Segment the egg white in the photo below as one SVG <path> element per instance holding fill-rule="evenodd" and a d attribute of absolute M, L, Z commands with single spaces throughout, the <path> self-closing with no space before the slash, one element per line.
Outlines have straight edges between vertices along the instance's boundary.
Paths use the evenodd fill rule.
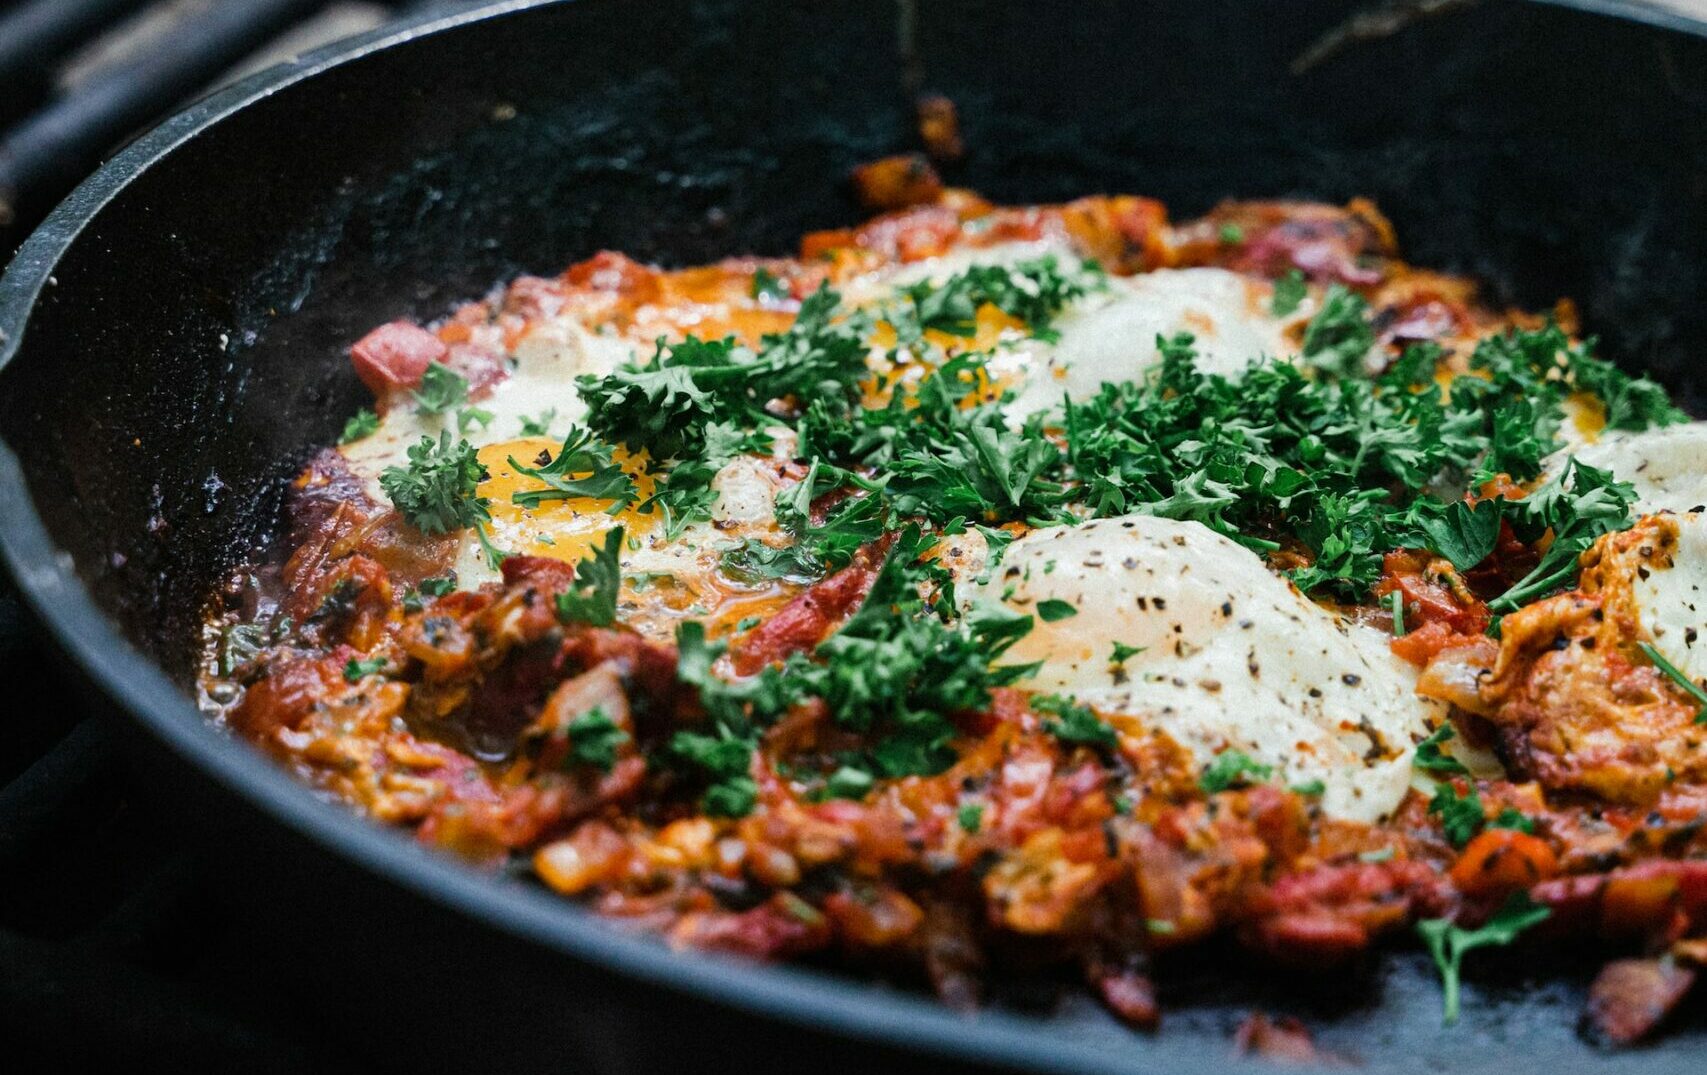
<path fill-rule="evenodd" d="M 978 596 L 1036 616 L 1034 629 L 1004 657 L 1014 664 L 1042 663 L 1023 687 L 1067 694 L 1106 713 L 1126 715 L 1181 742 L 1204 764 L 1228 749 L 1242 751 L 1289 785 L 1322 781 L 1322 809 L 1331 816 L 1376 822 L 1395 810 L 1410 784 L 1413 747 L 1442 715 L 1435 704 L 1415 695 L 1415 672 L 1389 652 L 1387 635 L 1344 619 L 1311 602 L 1245 548 L 1198 523 L 1133 515 L 1032 532 L 1009 547 Z M 1077 613 L 1050 622 L 1035 613 L 1045 601 L 1064 602 Z M 1113 643 L 1141 647 L 1141 652 L 1117 663 Z"/>
<path fill-rule="evenodd" d="M 1669 565 L 1647 564 L 1631 578 L 1632 595 L 1637 606 L 1639 623 L 1659 653 L 1697 684 L 1707 684 L 1707 514 L 1694 512 L 1677 516 L 1678 541 Z"/>
<path fill-rule="evenodd" d="M 1635 485 L 1638 498 L 1634 508 L 1639 515 L 1663 511 L 1687 512 L 1707 505 L 1707 423 L 1699 421 L 1635 432 L 1614 431 L 1603 434 L 1594 444 L 1577 449 L 1574 454 L 1583 463 L 1601 469 L 1610 469 L 1617 478 Z M 1549 460 L 1553 470 L 1563 465 L 1563 452 Z"/>

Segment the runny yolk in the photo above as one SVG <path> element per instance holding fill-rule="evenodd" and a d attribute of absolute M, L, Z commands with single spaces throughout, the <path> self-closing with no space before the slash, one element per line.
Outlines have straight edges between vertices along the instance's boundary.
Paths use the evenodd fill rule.
<path fill-rule="evenodd" d="M 544 451 L 554 456 L 562 445 L 550 437 L 530 437 L 481 447 L 477 456 L 489 475 L 478 487 L 478 495 L 487 498 L 491 516 L 490 533 L 495 546 L 513 553 L 551 558 L 573 563 L 588 557 L 612 528 L 621 524 L 631 536 L 647 532 L 657 523 L 658 513 L 639 513 L 632 504 L 613 515 L 608 512 L 614 501 L 590 498 L 547 500 L 532 509 L 512 502 L 512 494 L 549 488 L 541 480 L 518 473 L 509 461 L 512 457 L 524 467 L 538 467 Z M 651 494 L 654 481 L 640 473 L 644 463 L 619 447 L 614 450 L 614 460 L 635 477 L 639 493 L 635 505 Z"/>

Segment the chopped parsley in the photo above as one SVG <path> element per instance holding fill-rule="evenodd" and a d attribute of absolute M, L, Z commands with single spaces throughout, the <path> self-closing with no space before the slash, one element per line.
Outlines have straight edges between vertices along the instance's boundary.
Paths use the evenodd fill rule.
<path fill-rule="evenodd" d="M 557 415 L 556 408 L 549 408 L 534 417 L 522 416 L 519 421 L 521 436 L 549 436 L 550 427 Z"/>
<path fill-rule="evenodd" d="M 563 623 L 578 623 L 599 627 L 608 626 L 614 622 L 621 581 L 620 552 L 625 528 L 618 526 L 607 532 L 602 546 L 594 551 L 594 556 L 578 561 L 570 589 L 556 596 L 556 615 Z"/>
<path fill-rule="evenodd" d="M 1488 606 L 1496 612 L 1509 612 L 1567 586 L 1575 579 L 1581 554 L 1601 536 L 1628 526 L 1636 493 L 1632 485 L 1617 480 L 1610 471 L 1593 468 L 1572 457 L 1559 474 L 1522 499 L 1496 501 L 1520 540 L 1534 543 L 1550 533 L 1553 537 L 1538 565 Z"/>
<path fill-rule="evenodd" d="M 1161 363 L 1138 382 L 1106 384 L 1092 397 L 1015 419 L 984 372 L 985 353 L 966 350 L 991 306 L 1048 340 L 1063 309 L 1105 282 L 1096 267 L 1046 257 L 911 285 L 875 308 L 851 311 L 827 284 L 803 300 L 793 325 L 751 344 L 735 338 L 660 340 L 650 358 L 576 382 L 589 414 L 553 458 L 509 463 L 547 488 L 515 496 L 518 502 L 594 496 L 660 516 L 666 537 L 710 516 L 716 472 L 741 455 L 773 451 L 771 429 L 786 428 L 806 476 L 777 495 L 776 516 L 789 544 L 747 539 L 720 551 L 722 572 L 738 582 L 808 584 L 880 540 L 893 541 L 865 603 L 816 648 L 734 681 L 710 671 L 721 649 L 693 622 L 678 629 L 679 678 L 699 693 L 704 722 L 674 735 L 663 755 L 708 813 L 740 817 L 757 802 L 752 758 L 763 731 L 801 704 L 821 702 L 839 728 L 860 738 L 823 779 L 822 795 L 863 797 L 882 779 L 941 772 L 955 761 L 956 718 L 988 706 L 991 689 L 1016 682 L 1026 670 L 995 663 L 1033 621 L 1005 610 L 959 613 L 948 572 L 925 555 L 942 536 L 977 528 L 989 539 L 993 565 L 1013 530 L 1137 512 L 1200 523 L 1259 552 L 1300 552 L 1289 575 L 1301 589 L 1366 602 L 1390 551 L 1431 550 L 1465 572 L 1487 561 L 1505 528 L 1541 552 L 1535 568 L 1492 605 L 1513 607 L 1572 583 L 1579 554 L 1598 536 L 1629 522 L 1632 489 L 1572 460 L 1527 498 L 1473 498 L 1497 474 L 1529 482 L 1558 447 L 1564 402 L 1575 391 L 1599 395 L 1624 429 L 1676 420 L 1660 390 L 1599 360 L 1552 325 L 1481 340 L 1469 360 L 1475 375 L 1438 387 L 1439 347 L 1417 344 L 1396 357 L 1380 345 L 1368 305 L 1355 291 L 1329 284 L 1303 332 L 1301 363 L 1257 363 L 1233 377 L 1204 371 L 1189 334 L 1157 339 Z M 621 580 L 615 538 L 577 569 L 576 588 L 558 601 L 565 621 L 612 623 Z M 1108 750 L 1115 730 L 1071 699 L 1033 699 L 1056 738 Z M 1273 768 L 1230 750 L 1209 764 L 1199 782 L 1209 794 L 1273 776 Z M 1477 798 L 1446 785 L 1433 804 L 1451 839 L 1487 825 Z M 1277 317 L 1296 313 L 1308 293 L 1303 275 L 1277 280 L 1271 306 Z M 894 330 L 890 361 L 921 373 L 890 379 L 868 343 L 878 325 Z M 464 482 L 459 496 L 420 496 L 447 517 L 473 514 L 473 487 Z M 1450 729 L 1418 746 L 1419 767 L 1458 776 L 1439 749 Z M 649 496 L 614 459 L 616 445 L 645 462 Z M 1072 603 L 1049 598 L 1034 607 L 1037 620 L 1054 623 L 1077 613 Z M 765 268 L 753 273 L 754 298 L 780 297 L 785 284 Z M 1109 663 L 1119 666 L 1142 649 L 1114 642 Z M 1403 597 L 1394 597 L 1394 631 L 1403 632 Z M 455 394 L 424 383 L 422 396 Z M 1316 781 L 1294 790 L 1320 795 Z"/>
<path fill-rule="evenodd" d="M 1443 982 L 1443 1024 L 1454 1025 L 1459 1018 L 1462 956 L 1474 948 L 1509 945 L 1523 932 L 1548 918 L 1550 913 L 1547 908 L 1533 903 L 1525 893 L 1513 895 L 1501 909 L 1478 929 L 1464 929 L 1447 918 L 1419 921 L 1416 927 L 1432 955 Z"/>
<path fill-rule="evenodd" d="M 827 798 L 858 800 L 863 798 L 875 787 L 875 779 L 872 773 L 866 769 L 853 765 L 842 765 L 829 775 L 825 784 L 824 792 Z"/>
<path fill-rule="evenodd" d="M 1499 500 L 1483 500 L 1473 505 L 1460 500 L 1441 508 L 1417 514 L 1417 525 L 1429 540 L 1434 551 L 1445 557 L 1459 571 L 1471 570 L 1492 552 L 1498 537 L 1502 515 Z"/>
<path fill-rule="evenodd" d="M 963 803 L 957 810 L 956 817 L 959 827 L 968 834 L 977 834 L 981 830 L 984 808 L 983 804 L 971 803 Z"/>
<path fill-rule="evenodd" d="M 1644 641 L 1637 644 L 1649 660 L 1695 700 L 1700 707 L 1694 720 L 1696 724 L 1707 723 L 1707 691 L 1690 678 L 1665 657 L 1650 643 Z"/>
<path fill-rule="evenodd" d="M 576 383 L 589 409 L 588 424 L 600 437 L 661 462 L 703 455 L 711 441 L 710 427 L 719 423 L 761 427 L 779 419 L 765 408 L 775 400 L 793 399 L 799 408 L 816 399 L 840 400 L 849 406 L 857 402 L 860 384 L 868 374 L 862 317 L 834 320 L 840 309 L 838 294 L 825 286 L 803 301 L 795 323 L 785 332 L 765 336 L 755 351 L 734 339 L 703 340 L 690 336 L 674 344 L 659 343 L 652 359 L 645 364 L 626 366 L 607 376 L 584 376 Z"/>
<path fill-rule="evenodd" d="M 791 297 L 791 292 L 786 281 L 768 269 L 761 267 L 754 271 L 750 292 L 752 298 L 763 301 L 782 301 Z"/>
<path fill-rule="evenodd" d="M 1325 782 L 1319 778 L 1305 782 L 1292 785 L 1287 789 L 1294 794 L 1307 797 L 1320 797 L 1326 792 Z"/>
<path fill-rule="evenodd" d="M 1534 820 L 1512 807 L 1505 807 L 1491 820 L 1486 824 L 1489 829 L 1503 829 L 1519 831 L 1526 834 L 1533 835 L 1536 827 Z"/>
<path fill-rule="evenodd" d="M 1046 599 L 1037 603 L 1036 610 L 1038 618 L 1045 622 L 1056 622 L 1078 615 L 1078 609 L 1070 603 L 1059 599 Z"/>
<path fill-rule="evenodd" d="M 1216 756 L 1211 764 L 1204 769 L 1199 780 L 1199 786 L 1205 793 L 1212 794 L 1220 792 L 1255 781 L 1267 780 L 1273 773 L 1273 767 L 1256 761 L 1243 751 L 1229 750 Z"/>
<path fill-rule="evenodd" d="M 404 609 L 409 612 L 420 612 L 425 606 L 425 597 L 439 598 L 454 591 L 456 584 L 456 574 L 452 572 L 445 575 L 425 578 L 417 586 L 406 588 L 402 602 Z"/>
<path fill-rule="evenodd" d="M 380 421 L 376 413 L 368 408 L 362 408 L 345 423 L 338 441 L 339 445 L 346 445 L 371 435 L 379 429 Z"/>
<path fill-rule="evenodd" d="M 782 581 L 796 583 L 808 583 L 820 577 L 824 570 L 823 560 L 801 545 L 773 546 L 757 538 L 747 538 L 742 543 L 726 548 L 720 556 L 720 568 L 726 576 L 737 581 L 751 584 L 767 581 Z"/>
<path fill-rule="evenodd" d="M 423 414 L 436 415 L 444 414 L 459 406 L 466 401 L 468 394 L 468 383 L 463 377 L 438 362 L 431 362 L 423 373 L 418 386 L 412 393 L 418 411 Z"/>
<path fill-rule="evenodd" d="M 480 408 L 462 408 L 456 412 L 456 421 L 459 432 L 467 433 L 471 428 L 478 428 L 484 431 L 493 420 L 495 416 L 491 411 Z"/>
<path fill-rule="evenodd" d="M 1482 801 L 1473 787 L 1461 794 L 1452 782 L 1440 782 L 1435 785 L 1435 793 L 1427 808 L 1428 815 L 1440 817 L 1444 835 L 1454 847 L 1463 847 L 1484 828 L 1486 817 Z"/>
<path fill-rule="evenodd" d="M 614 766 L 618 749 L 631 740 L 629 734 L 624 730 L 600 708 L 595 708 L 572 719 L 566 729 L 569 739 L 569 760 L 575 763 L 589 765 L 608 773 Z"/>
<path fill-rule="evenodd" d="M 408 466 L 388 466 L 380 476 L 381 487 L 401 514 L 412 524 L 425 533 L 441 534 L 468 527 L 478 527 L 490 519 L 487 499 L 476 494 L 479 484 L 487 476 L 475 450 L 465 439 L 452 444 L 450 431 L 441 431 L 438 441 L 427 435 L 407 450 Z"/>
<path fill-rule="evenodd" d="M 1131 658 L 1145 651 L 1146 647 L 1140 646 L 1130 646 L 1114 640 L 1112 644 L 1112 651 L 1110 657 L 1110 664 L 1123 664 Z"/>
<path fill-rule="evenodd" d="M 992 688 L 1009 685 L 1030 669 L 994 664 L 1001 654 L 1031 628 L 1031 618 L 996 609 L 974 612 L 950 624 L 920 594 L 921 584 L 935 582 L 941 569 L 919 559 L 931 542 L 911 526 L 896 539 L 861 607 L 809 655 L 797 654 L 742 681 L 723 680 L 711 670 L 724 645 L 706 641 L 703 625 L 689 620 L 677 628 L 678 678 L 697 690 L 711 726 L 705 731 L 677 732 L 669 747 L 673 758 L 711 783 L 703 803 L 709 803 L 714 789 L 734 783 L 735 790 L 716 794 L 720 810 L 751 799 L 739 795 L 760 730 L 808 700 L 821 699 L 839 727 L 863 735 L 870 746 L 856 767 L 877 777 L 938 774 L 955 761 L 953 716 L 987 708 Z"/>
<path fill-rule="evenodd" d="M 1319 311 L 1307 324 L 1301 347 L 1301 355 L 1307 363 L 1322 373 L 1341 378 L 1357 377 L 1362 371 L 1363 363 L 1377 343 L 1370 321 L 1367 304 L 1359 295 L 1337 283 L 1329 286 Z"/>
<path fill-rule="evenodd" d="M 516 473 L 544 483 L 547 489 L 514 492 L 511 498 L 513 502 L 527 508 L 534 508 L 547 501 L 580 498 L 587 498 L 613 501 L 607 511 L 614 514 L 633 502 L 639 496 L 634 481 L 614 460 L 612 446 L 598 441 L 586 430 L 571 429 L 555 456 L 541 466 L 526 466 L 511 455 L 506 461 Z"/>
<path fill-rule="evenodd" d="M 1089 708 L 1078 703 L 1072 699 L 1057 695 L 1035 696 L 1031 701 L 1032 707 L 1040 712 L 1053 715 L 1042 722 L 1043 729 L 1063 742 L 1079 744 L 1106 750 L 1115 748 L 1118 744 L 1116 732 L 1111 726 L 1102 720 Z"/>
<path fill-rule="evenodd" d="M 975 265 L 939 284 L 924 280 L 903 290 L 903 301 L 886 310 L 884 315 L 904 342 L 916 341 L 926 329 L 967 338 L 975 333 L 977 311 L 986 303 L 1025 323 L 1032 336 L 1048 341 L 1058 338 L 1052 326 L 1056 315 L 1074 300 L 1105 284 L 1100 269 L 1089 262 L 1065 268 L 1053 254 L 1008 265 Z"/>
<path fill-rule="evenodd" d="M 757 794 L 757 783 L 748 776 L 739 775 L 726 778 L 709 786 L 701 800 L 702 808 L 708 816 L 738 818 L 750 813 L 756 804 Z"/>
<path fill-rule="evenodd" d="M 1218 231 L 1218 240 L 1225 245 L 1235 245 L 1243 242 L 1246 234 L 1239 225 L 1230 222 L 1221 225 Z"/>
<path fill-rule="evenodd" d="M 1294 269 L 1275 281 L 1270 306 L 1272 315 L 1278 318 L 1288 317 L 1297 311 L 1307 294 L 1307 288 L 1304 276 L 1300 270 Z"/>
<path fill-rule="evenodd" d="M 1455 730 L 1451 722 L 1444 722 L 1416 747 L 1413 763 L 1417 769 L 1449 775 L 1469 776 L 1469 770 L 1457 759 L 1443 752 L 1441 748 L 1455 737 Z"/>
<path fill-rule="evenodd" d="M 389 664 L 385 657 L 376 657 L 368 659 L 361 659 L 353 658 L 349 659 L 343 669 L 343 677 L 346 682 L 353 684 L 370 675 L 378 674 Z"/>

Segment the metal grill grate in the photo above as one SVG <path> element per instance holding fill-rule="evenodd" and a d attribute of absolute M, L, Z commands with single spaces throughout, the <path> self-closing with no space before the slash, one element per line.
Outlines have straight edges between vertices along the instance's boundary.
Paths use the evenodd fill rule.
<path fill-rule="evenodd" d="M 9 250 L 83 176 L 123 140 L 189 97 L 272 61 L 377 25 L 398 14 L 415 9 L 469 7 L 472 0 L 411 0 L 0 0 L 0 250 Z"/>

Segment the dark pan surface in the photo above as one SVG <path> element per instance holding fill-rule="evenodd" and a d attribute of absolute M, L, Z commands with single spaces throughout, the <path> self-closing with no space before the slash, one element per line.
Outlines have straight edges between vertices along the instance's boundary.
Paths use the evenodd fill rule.
<path fill-rule="evenodd" d="M 814 1067 L 907 1066 L 902 1053 L 1055 1071 L 1194 1071 L 1228 1056 L 1227 1031 L 1252 1007 L 1305 1016 L 1327 1048 L 1362 1059 L 1367 1069 L 1698 1071 L 1706 1021 L 1698 1004 L 1681 1031 L 1645 1051 L 1599 1054 L 1573 1028 L 1590 964 L 1559 952 L 1556 964 L 1474 973 L 1461 1026 L 1442 1032 L 1433 973 L 1415 953 L 1377 961 L 1348 983 L 1251 974 L 1234 954 L 1203 953 L 1167 978 L 1165 1031 L 1151 1039 L 1125 1031 L 1080 995 L 1030 987 L 974 1020 L 952 1016 L 900 989 L 814 971 L 733 966 L 630 939 L 523 885 L 484 879 L 315 800 L 252 752 L 209 731 L 185 697 L 198 610 L 213 580 L 271 539 L 281 484 L 364 398 L 340 353 L 364 329 L 401 314 L 426 318 L 518 271 L 551 272 L 604 246 L 678 265 L 743 251 L 788 252 L 801 231 L 855 219 L 840 179 L 852 163 L 911 146 L 909 92 L 921 84 L 957 100 L 973 155 L 949 179 L 1009 202 L 1128 190 L 1162 197 L 1182 217 L 1226 196 L 1374 197 L 1393 217 L 1412 261 L 1483 276 L 1500 298 L 1538 307 L 1570 294 L 1609 355 L 1656 374 L 1702 414 L 1707 386 L 1707 46 L 1701 27 L 1673 17 L 1609 18 L 1627 5 L 1452 4 L 1396 33 L 1355 40 L 1299 74 L 1288 66 L 1358 7 L 1351 3 L 1031 3 L 919 0 L 900 21 L 890 0 L 781 5 L 748 0 L 587 0 L 502 5 L 488 13 L 381 36 L 272 72 L 194 107 L 126 150 L 61 208 L 20 254 L 0 287 L 0 546 L 44 620 L 99 688 L 279 833 L 278 884 L 316 871 L 292 864 L 318 846 L 498 930 L 484 946 L 438 941 L 411 981 L 478 968 L 481 989 L 516 992 L 516 1027 L 488 1027 L 479 1042 L 501 1055 L 523 1037 L 549 1056 L 621 1070 L 688 1054 L 730 1068 L 809 1057 Z M 436 930 L 452 916 L 430 907 L 413 912 Z"/>

